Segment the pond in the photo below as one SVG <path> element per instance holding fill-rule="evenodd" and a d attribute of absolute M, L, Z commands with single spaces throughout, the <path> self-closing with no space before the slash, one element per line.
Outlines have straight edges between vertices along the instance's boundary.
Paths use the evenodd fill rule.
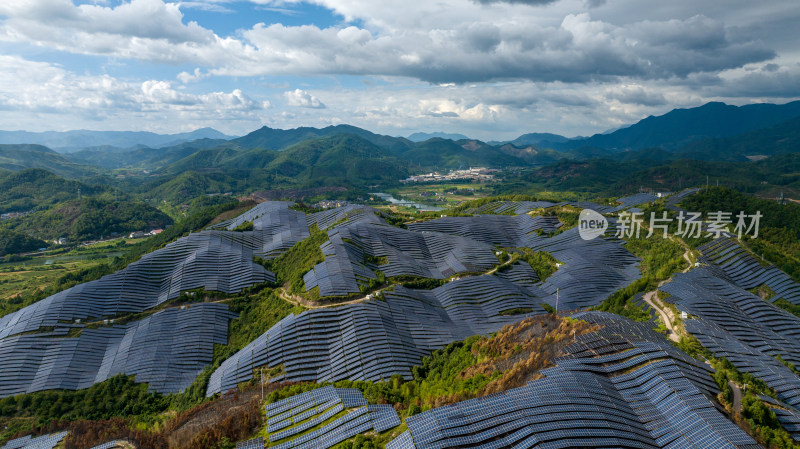
<path fill-rule="evenodd" d="M 422 211 L 440 211 L 445 209 L 435 206 L 431 206 L 419 203 L 406 200 L 402 200 L 394 198 L 391 194 L 383 193 L 371 193 L 371 195 L 377 196 L 383 200 L 395 205 L 410 207 L 418 209 Z"/>

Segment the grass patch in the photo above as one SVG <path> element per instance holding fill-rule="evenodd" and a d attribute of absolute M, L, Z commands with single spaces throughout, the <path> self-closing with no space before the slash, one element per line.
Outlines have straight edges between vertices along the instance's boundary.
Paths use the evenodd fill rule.
<path fill-rule="evenodd" d="M 319 247 L 329 239 L 327 233 L 312 226 L 310 237 L 299 242 L 279 257 L 268 261 L 261 261 L 266 268 L 276 274 L 278 284 L 287 286 L 292 294 L 305 295 L 305 288 L 303 276 L 316 265 L 324 261 L 324 255 Z"/>

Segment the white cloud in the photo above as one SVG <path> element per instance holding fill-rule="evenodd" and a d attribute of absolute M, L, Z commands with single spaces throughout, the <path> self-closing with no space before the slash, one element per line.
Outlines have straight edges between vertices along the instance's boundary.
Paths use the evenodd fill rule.
<path fill-rule="evenodd" d="M 373 6 L 365 6 L 365 11 L 355 12 L 353 6 L 364 2 L 318 1 L 347 17 L 366 17 L 365 25 L 322 28 L 312 25 L 293 26 L 259 24 L 224 38 L 194 22 L 184 23 L 179 4 L 153 0 L 132 0 L 115 7 L 72 4 L 71 0 L 8 0 L 0 5 L 0 15 L 8 16 L 0 30 L 0 40 L 25 42 L 77 53 L 97 54 L 156 62 L 191 63 L 208 69 L 211 74 L 238 76 L 271 75 L 317 75 L 340 74 L 407 76 L 434 83 L 486 81 L 505 79 L 580 82 L 599 80 L 610 82 L 620 77 L 651 79 L 730 69 L 772 58 L 775 52 L 738 29 L 726 27 L 722 22 L 699 15 L 685 19 L 636 21 L 622 26 L 591 18 L 587 12 L 565 14 L 560 21 L 535 20 L 536 8 L 515 2 L 489 6 L 448 0 L 411 12 L 419 1 L 397 2 L 393 14 L 400 24 L 413 17 L 421 22 L 401 29 L 391 25 L 386 11 L 380 12 Z M 218 2 L 200 2 L 214 6 Z"/>
<path fill-rule="evenodd" d="M 306 0 L 336 13 L 333 26 L 242 23 L 242 29 L 225 34 L 213 28 L 213 21 L 193 23 L 180 10 L 194 7 L 223 13 L 241 7 L 234 0 L 125 0 L 76 6 L 73 0 L 0 0 L 0 43 L 6 53 L 28 54 L 32 45 L 42 47 L 37 59 L 61 50 L 62 66 L 0 55 L 0 115 L 6 124 L 58 115 L 65 121 L 46 120 L 40 126 L 100 119 L 127 129 L 135 122 L 161 128 L 180 123 L 228 122 L 231 133 L 245 132 L 265 122 L 273 126 L 325 125 L 346 122 L 388 133 L 419 129 L 461 129 L 465 134 L 491 138 L 531 131 L 553 131 L 572 135 L 603 130 L 675 108 L 696 106 L 708 100 L 758 101 L 796 98 L 800 56 L 793 31 L 800 14 L 793 1 L 774 1 L 767 6 L 741 0 L 720 3 L 685 0 L 647 4 L 637 0 L 481 1 L 459 0 Z M 301 0 L 250 0 L 270 12 L 296 13 L 293 23 L 304 17 L 303 8 L 293 8 Z M 89 76 L 119 62 L 133 69 L 125 74 Z M 343 88 L 349 75 L 365 78 L 370 85 Z M 267 115 L 263 90 L 280 99 Z M 63 52 L 101 57 L 83 58 L 72 67 Z M 288 90 L 299 83 L 295 76 L 303 76 L 303 89 Z"/>
<path fill-rule="evenodd" d="M 320 101 L 317 97 L 312 95 L 305 91 L 300 89 L 296 89 L 293 91 L 288 91 L 284 93 L 284 96 L 288 105 L 291 106 L 320 109 L 326 108 L 326 105 Z"/>
<path fill-rule="evenodd" d="M 140 83 L 124 81 L 107 75 L 95 76 L 77 75 L 55 65 L 31 61 L 16 56 L 0 55 L 0 97 L 0 116 L 7 127 L 18 121 L 19 127 L 31 129 L 52 125 L 53 120 L 42 120 L 42 114 L 63 117 L 58 125 L 67 126 L 70 121 L 77 123 L 81 120 L 102 120 L 118 124 L 119 129 L 130 129 L 131 123 L 143 118 L 159 118 L 149 125 L 167 130 L 174 129 L 176 124 L 186 120 L 243 120 L 242 124 L 249 130 L 262 121 L 258 114 L 270 106 L 269 102 L 254 100 L 239 89 L 228 92 L 189 93 L 174 89 L 170 81 L 158 80 L 147 80 Z M 40 123 L 22 123 L 25 119 Z"/>

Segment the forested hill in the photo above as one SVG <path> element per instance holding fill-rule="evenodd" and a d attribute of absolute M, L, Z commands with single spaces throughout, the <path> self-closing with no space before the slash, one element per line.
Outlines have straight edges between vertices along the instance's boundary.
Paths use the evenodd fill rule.
<path fill-rule="evenodd" d="M 800 100 L 782 105 L 770 104 L 752 104 L 739 107 L 717 102 L 712 102 L 696 108 L 686 109 L 676 109 L 660 116 L 650 116 L 630 126 L 608 134 L 597 134 L 585 139 L 576 139 L 565 142 L 548 142 L 539 144 L 548 147 L 565 150 L 586 147 L 600 148 L 616 151 L 639 150 L 652 147 L 658 147 L 674 150 L 695 140 L 706 138 L 718 138 L 729 137 L 783 123 L 800 116 Z"/>
<path fill-rule="evenodd" d="M 40 145 L 22 144 L 0 144 L 0 167 L 8 170 L 17 171 L 32 168 L 40 168 L 48 170 L 59 175 L 72 178 L 76 178 L 92 176 L 98 172 L 97 168 L 86 165 L 82 165 L 69 161 L 59 154 L 49 148 Z"/>
<path fill-rule="evenodd" d="M 0 172 L 0 213 L 11 212 L 21 212 L 46 208 L 52 205 L 69 200 L 77 199 L 79 195 L 88 196 L 109 192 L 109 187 L 86 184 L 78 181 L 65 179 L 49 171 L 38 169 L 28 169 L 17 172 Z"/>
<path fill-rule="evenodd" d="M 91 240 L 138 231 L 148 231 L 158 228 L 163 229 L 174 221 L 164 213 L 141 201 L 130 200 L 120 201 L 92 197 L 60 203 L 47 210 L 30 214 L 14 220 L 7 220 L 5 226 L 16 231 L 22 231 L 31 236 L 41 239 L 50 240 L 65 236 L 71 241 Z"/>

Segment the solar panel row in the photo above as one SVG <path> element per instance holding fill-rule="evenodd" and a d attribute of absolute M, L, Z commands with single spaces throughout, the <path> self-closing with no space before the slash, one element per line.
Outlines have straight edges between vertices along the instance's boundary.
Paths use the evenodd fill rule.
<path fill-rule="evenodd" d="M 759 262 L 754 257 L 735 241 L 729 238 L 719 238 L 699 247 L 703 254 L 701 261 L 720 267 L 726 276 L 736 284 L 745 289 L 750 289 L 762 285 L 766 285 L 776 294 L 769 300 L 773 302 L 779 299 L 784 299 L 793 304 L 800 304 L 800 285 L 777 267 L 773 265 L 766 266 Z"/>
<path fill-rule="evenodd" d="M 282 441 L 273 447 L 284 449 L 293 448 L 313 448 L 324 449 L 335 445 L 345 440 L 370 430 L 381 432 L 400 425 L 400 420 L 395 410 L 390 405 L 369 405 L 361 392 L 355 389 L 344 389 L 328 386 L 307 392 L 270 404 L 266 407 L 270 442 Z M 272 433 L 271 427 L 287 428 L 285 422 L 294 427 Z M 347 413 L 332 421 L 326 422 L 345 411 Z"/>
<path fill-rule="evenodd" d="M 389 276 L 409 275 L 437 279 L 444 279 L 459 273 L 485 271 L 499 263 L 491 246 L 471 239 L 438 233 L 421 233 L 381 224 L 371 223 L 362 220 L 327 231 L 331 242 L 323 245 L 323 252 L 326 256 L 325 261 L 316 266 L 304 276 L 306 290 L 319 286 L 321 296 L 339 296 L 359 292 L 359 284 L 365 284 L 368 279 L 376 277 L 372 269 L 380 270 Z M 368 265 L 365 261 L 365 254 L 374 258 L 385 258 L 386 263 L 379 265 Z"/>
<path fill-rule="evenodd" d="M 417 232 L 437 232 L 465 237 L 488 244 L 505 247 L 526 247 L 531 245 L 530 241 L 543 239 L 535 232 L 540 230 L 544 233 L 555 232 L 561 225 L 556 216 L 539 216 L 533 217 L 524 214 L 515 216 L 505 215 L 482 215 L 470 217 L 446 217 L 434 220 L 409 224 L 408 229 Z"/>
<path fill-rule="evenodd" d="M 542 371 L 544 377 L 520 388 L 435 409 L 406 419 L 409 430 L 387 445 L 387 449 L 458 448 L 544 448 L 567 447 L 678 448 L 756 448 L 760 446 L 745 433 L 719 413 L 705 395 L 717 392 L 708 367 L 678 351 L 653 331 L 649 323 L 634 323 L 618 316 L 597 312 L 583 312 L 574 317 L 606 326 L 598 332 L 579 337 L 578 342 L 564 349 L 569 356 L 555 360 L 557 366 Z"/>
<path fill-rule="evenodd" d="M 701 319 L 689 319 L 684 321 L 685 328 L 718 357 L 725 357 L 740 370 L 760 378 L 778 393 L 779 399 L 793 406 L 800 406 L 800 378 L 774 357 L 781 356 L 784 360 L 797 364 L 800 360 L 800 319 L 743 289 L 724 277 L 724 273 L 713 267 L 702 267 L 675 276 L 673 281 L 660 288 L 671 295 L 670 300 L 681 310 Z"/>
<path fill-rule="evenodd" d="M 151 390 L 164 393 L 183 391 L 212 359 L 214 344 L 226 344 L 228 321 L 234 316 L 224 304 L 204 303 L 181 309 L 166 309 L 137 322 L 94 329 L 84 329 L 79 337 L 67 337 L 64 328 L 49 333 L 16 335 L 0 340 L 0 396 L 4 397 L 18 394 L 51 389 L 64 389 L 75 390 L 85 388 L 118 374 L 135 375 L 138 382 L 148 382 Z"/>
<path fill-rule="evenodd" d="M 40 436 L 33 439 L 30 435 L 9 441 L 0 449 L 54 449 L 66 436 L 68 432 L 60 432 L 53 434 Z"/>
<path fill-rule="evenodd" d="M 546 313 L 540 305 L 541 299 L 535 286 L 514 283 L 498 276 L 484 275 L 453 281 L 433 290 L 413 290 L 398 286 L 384 293 L 384 300 L 363 302 L 334 308 L 308 310 L 298 315 L 290 315 L 222 364 L 210 377 L 207 395 L 227 391 L 238 383 L 253 378 L 253 369 L 260 366 L 283 367 L 282 380 L 300 381 L 373 380 L 387 379 L 396 373 L 410 378 L 410 369 L 431 352 L 452 342 L 473 335 L 494 332 L 527 316 Z M 530 311 L 517 315 L 500 314 L 514 309 L 525 309 Z"/>
<path fill-rule="evenodd" d="M 598 305 L 612 293 L 640 278 L 639 259 L 628 251 L 619 241 L 611 238 L 598 238 L 591 240 L 584 240 L 580 236 L 577 228 L 572 228 L 554 237 L 538 241 L 529 247 L 536 251 L 546 251 L 563 264 L 559 269 L 539 286 L 548 295 L 543 300 L 555 308 L 557 301 L 559 310 L 571 310 L 582 309 Z M 614 222 L 612 219 L 610 225 L 613 233 Z"/>
<path fill-rule="evenodd" d="M 265 445 L 265 442 L 262 436 L 257 438 L 242 442 L 236 444 L 236 449 L 264 449 Z"/>
<path fill-rule="evenodd" d="M 64 338 L 69 328 L 84 328 L 78 323 L 145 311 L 176 297 L 185 291 L 200 288 L 234 294 L 255 284 L 276 279 L 274 275 L 253 261 L 253 256 L 273 257 L 309 235 L 305 214 L 288 209 L 290 203 L 274 202 L 259 205 L 236 220 L 254 220 L 254 231 L 236 232 L 213 230 L 191 234 L 143 257 L 124 269 L 95 281 L 81 284 L 52 296 L 0 319 L 0 362 L 4 368 L 0 374 L 0 396 L 53 388 L 84 388 L 118 373 L 137 375 L 137 381 L 151 383 L 151 389 L 166 393 L 179 391 L 189 385 L 204 364 L 209 363 L 213 343 L 225 344 L 229 315 L 226 306 L 193 307 L 187 312 L 165 312 L 136 323 L 93 330 L 85 329 L 79 338 Z M 221 227 L 236 227 L 236 221 Z M 85 360 L 83 368 L 77 360 Z"/>

